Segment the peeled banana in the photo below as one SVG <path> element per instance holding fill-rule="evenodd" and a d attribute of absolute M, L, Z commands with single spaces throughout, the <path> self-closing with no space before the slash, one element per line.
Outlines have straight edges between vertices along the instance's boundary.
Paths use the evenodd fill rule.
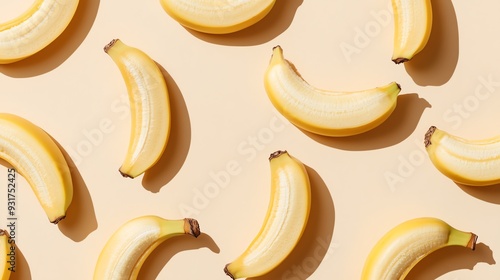
<path fill-rule="evenodd" d="M 291 252 L 299 240 L 305 228 L 309 215 L 311 200 L 310 184 L 308 175 L 304 165 L 298 160 L 285 151 L 276 151 L 269 156 L 271 172 L 271 198 L 266 217 L 260 230 L 247 249 L 232 262 L 226 265 L 224 269 L 225 273 L 233 279 L 261 276 L 278 266 Z"/>
<path fill-rule="evenodd" d="M 0 64 L 5 64 L 15 62 L 35 54 L 55 40 L 66 28 L 72 19 L 77 9 L 79 0 L 36 0 L 29 9 L 17 17 L 9 21 L 0 24 Z"/>
<path fill-rule="evenodd" d="M 476 140 L 466 139 L 456 136 L 432 126 L 431 126 L 425 135 L 425 147 L 431 161 L 439 171 L 454 181 L 461 184 L 475 186 L 483 186 L 492 185 L 500 183 L 500 136 L 484 139 Z"/>
<path fill-rule="evenodd" d="M 121 73 L 126 85 L 129 97 L 131 113 L 131 132 L 128 150 L 119 171 L 124 177 L 134 178 L 142 174 L 156 163 L 161 156 L 167 144 L 171 127 L 171 117 L 170 104 L 167 86 L 162 72 L 157 63 L 141 50 L 127 45 L 118 39 L 114 39 L 104 47 L 104 51 L 109 55 L 118 67 Z"/>
<path fill-rule="evenodd" d="M 9 236 L 6 230 L 0 230 L 0 280 L 8 280 L 10 277 L 11 271 L 9 268 L 10 264 L 9 263 L 8 255 L 10 251 L 11 244 L 9 244 Z"/>
<path fill-rule="evenodd" d="M 273 50 L 273 54 L 265 75 L 264 82 L 266 91 L 270 100 L 277 110 L 292 123 L 302 129 L 316 134 L 328 136 L 349 136 L 362 133 L 372 129 L 384 122 L 395 109 L 397 102 L 397 97 L 401 89 L 397 83 L 393 82 L 384 86 L 370 89 L 352 92 L 342 92 L 321 90 L 313 87 L 304 80 L 289 61 L 284 58 L 281 46 L 276 46 Z"/>
<path fill-rule="evenodd" d="M 106 243 L 98 258 L 93 277 L 94 280 L 135 280 L 143 264 L 153 250 L 164 241 L 173 237 L 186 234 L 196 237 L 200 236 L 200 229 L 197 220 L 188 218 L 177 220 L 170 220 L 152 215 L 148 215 L 135 218 L 127 222 L 117 229 Z"/>
<path fill-rule="evenodd" d="M 0 113 L 0 157 L 14 167 L 27 181 L 31 187 L 49 219 L 52 223 L 56 224 L 66 216 L 66 211 L 72 201 L 73 193 L 73 185 L 70 170 L 62 152 L 54 140 L 42 129 L 36 125 L 25 119 L 16 115 L 8 113 Z"/>
<path fill-rule="evenodd" d="M 429 39 L 432 27 L 432 8 L 430 0 L 392 0 L 392 5 L 394 13 L 394 46 L 392 59 L 396 64 L 403 63 L 410 60 L 418 53 L 424 49 Z"/>
<path fill-rule="evenodd" d="M 424 217 L 408 220 L 398 225 L 386 233 L 373 248 L 367 257 L 362 273 L 361 280 L 403 280 L 413 267 L 422 259 L 432 252 L 441 248 L 448 246 L 462 246 L 474 250 L 476 245 L 477 237 L 474 233 L 466 232 L 455 229 L 442 220 L 431 217 Z"/>
<path fill-rule="evenodd" d="M 276 0 L 231 0 L 227 1 L 215 0 L 160 0 L 163 8 L 170 16 L 182 25 L 188 28 L 205 33 L 218 34 L 224 34 L 238 31 L 248 27 L 256 23 L 266 16 L 275 4 Z"/>

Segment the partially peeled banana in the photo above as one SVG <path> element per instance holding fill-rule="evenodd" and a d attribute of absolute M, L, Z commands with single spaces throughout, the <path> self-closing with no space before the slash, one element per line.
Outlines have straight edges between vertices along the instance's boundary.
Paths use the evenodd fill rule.
<path fill-rule="evenodd" d="M 417 54 L 423 50 L 427 44 L 431 33 L 433 17 L 432 10 L 431 0 L 392 0 L 392 4 L 394 15 L 394 46 L 393 50 L 392 61 L 397 64 L 406 62 L 410 60 Z"/>
<path fill-rule="evenodd" d="M 220 34 L 232 33 L 246 28 L 256 23 L 266 16 L 274 6 L 276 0 L 231 0 L 227 1 L 215 0 L 160 0 L 163 8 L 170 16 L 182 25 L 188 28 L 205 33 Z"/>
<path fill-rule="evenodd" d="M 153 250 L 162 243 L 176 236 L 183 235 L 190 235 L 197 238 L 200 234 L 200 229 L 197 220 L 190 218 L 172 220 L 152 215 L 147 215 L 134 218 L 126 222 L 115 231 L 108 240 L 102 250 L 98 258 L 95 269 L 93 279 L 96 280 L 135 280 L 137 277 L 142 266 Z"/>
<path fill-rule="evenodd" d="M 304 232 L 309 216 L 311 201 L 310 183 L 307 171 L 303 163 L 285 151 L 280 150 L 271 154 L 269 158 L 271 173 L 271 197 L 265 219 L 259 232 L 244 252 L 230 263 L 224 267 L 224 272 L 232 279 L 255 277 L 263 275 L 269 272 L 279 265 L 293 250 Z"/>
<path fill-rule="evenodd" d="M 361 280 L 403 280 L 418 262 L 431 253 L 439 249 L 450 246 L 461 246 L 474 250 L 478 238 L 476 234 L 459 230 L 451 226 L 443 220 L 433 217 L 420 217 L 403 222 L 388 231 L 374 246 L 368 255 L 361 276 Z"/>
<path fill-rule="evenodd" d="M 17 17 L 9 21 L 0 24 L 0 64 L 12 63 L 21 60 L 38 52 L 47 46 L 52 42 L 64 31 L 71 21 L 78 7 L 79 0 L 36 0 L 29 9 Z"/>
<path fill-rule="evenodd" d="M 500 136 L 497 136 L 485 139 L 468 139 L 451 134 L 432 125 L 426 133 L 424 139 L 426 150 L 431 161 L 440 172 L 455 182 L 466 185 L 477 186 L 486 186 L 500 184 Z"/>
<path fill-rule="evenodd" d="M 350 92 L 325 90 L 318 89 L 307 83 L 301 76 L 293 65 L 283 56 L 283 49 L 277 45 L 273 50 L 271 60 L 265 73 L 264 83 L 269 99 L 277 110 L 292 123 L 303 130 L 320 135 L 336 137 L 356 135 L 370 130 L 378 126 L 386 120 L 396 108 L 398 95 L 401 89 L 395 81 L 383 86 L 364 90 Z"/>
<path fill-rule="evenodd" d="M 141 50 L 137 48 L 130 46 L 118 39 L 114 39 L 104 47 L 104 51 L 110 56 L 119 69 L 127 88 L 130 103 L 131 117 L 131 129 L 128 150 L 119 171 L 125 177 L 134 178 L 142 174 L 154 165 L 160 158 L 167 144 L 171 128 L 171 115 L 168 91 L 165 79 L 161 70 L 154 60 Z"/>
<path fill-rule="evenodd" d="M 46 214 L 50 222 L 56 224 L 66 217 L 66 212 L 73 198 L 73 184 L 70 169 L 63 153 L 57 144 L 43 129 L 31 122 L 19 116 L 9 113 L 0 113 L 0 158 L 12 165 L 28 182 Z"/>

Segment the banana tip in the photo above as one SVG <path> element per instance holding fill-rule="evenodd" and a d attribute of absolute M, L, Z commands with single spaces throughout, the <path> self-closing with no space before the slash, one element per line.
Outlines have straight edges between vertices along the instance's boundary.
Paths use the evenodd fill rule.
<path fill-rule="evenodd" d="M 428 130 L 425 135 L 424 140 L 425 147 L 427 147 L 433 143 L 430 140 L 436 129 L 437 129 L 436 126 L 431 126 Z"/>
<path fill-rule="evenodd" d="M 230 278 L 234 280 L 236 278 L 229 272 L 228 268 L 229 264 L 226 264 L 224 268 L 224 270 L 225 274 L 229 276 Z"/>
<path fill-rule="evenodd" d="M 62 220 L 66 218 L 66 216 L 64 215 L 59 217 L 58 217 L 52 221 L 50 222 L 56 225 Z"/>
<path fill-rule="evenodd" d="M 124 172 L 120 169 L 119 168 L 119 173 L 125 178 L 132 178 L 133 180 L 134 176 L 132 176 Z"/>
<path fill-rule="evenodd" d="M 270 154 L 269 159 L 270 160 L 271 160 L 280 156 L 287 153 L 287 151 L 285 150 L 280 150 L 276 151 Z"/>
<path fill-rule="evenodd" d="M 399 64 L 409 61 L 409 59 L 407 58 L 400 58 L 402 57 L 393 59 L 392 60 L 395 64 Z"/>
<path fill-rule="evenodd" d="M 398 83 L 396 83 L 396 85 L 400 91 L 402 89 L 400 84 Z"/>
<path fill-rule="evenodd" d="M 108 44 L 105 45 L 103 49 L 104 49 L 104 53 L 105 51 L 107 54 L 108 50 L 120 39 L 115 39 L 111 40 Z"/>

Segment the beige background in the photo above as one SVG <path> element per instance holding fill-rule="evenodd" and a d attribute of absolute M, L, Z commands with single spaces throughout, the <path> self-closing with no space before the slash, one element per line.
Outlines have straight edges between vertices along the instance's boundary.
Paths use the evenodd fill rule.
<path fill-rule="evenodd" d="M 407 65 L 395 65 L 391 60 L 393 27 L 390 1 L 328 0 L 278 0 L 270 14 L 256 25 L 236 34 L 217 36 L 201 34 L 181 27 L 163 11 L 158 1 L 82 0 L 74 20 L 59 39 L 37 55 L 12 65 L 0 65 L 0 111 L 13 112 L 34 122 L 49 132 L 74 160 L 75 196 L 67 218 L 56 227 L 49 223 L 25 181 L 19 178 L 17 241 L 20 253 L 17 259 L 18 270 L 11 279 L 91 279 L 97 256 L 110 234 L 124 222 L 139 215 L 154 214 L 169 218 L 193 217 L 199 220 L 203 234 L 199 239 L 180 238 L 159 247 L 145 264 L 140 279 L 229 279 L 221 272 L 224 265 L 240 254 L 260 228 L 269 200 L 269 179 L 268 155 L 278 149 L 285 149 L 308 166 L 313 186 L 313 203 L 310 220 L 303 238 L 285 264 L 258 280 L 337 279 L 358 279 L 366 256 L 379 237 L 398 223 L 418 216 L 436 216 L 456 227 L 480 235 L 476 252 L 449 247 L 430 256 L 417 266 L 408 279 L 440 279 L 444 280 L 497 279 L 500 271 L 496 263 L 500 255 L 500 187 L 478 188 L 458 186 L 437 172 L 422 149 L 423 136 L 429 126 L 434 125 L 464 137 L 481 138 L 499 134 L 500 72 L 498 1 L 486 1 L 478 5 L 470 1 L 433 0 L 434 28 L 426 49 Z M 275 112 L 264 91 L 262 80 L 273 46 L 282 45 L 286 56 L 312 85 L 325 89 L 358 90 L 396 81 L 403 86 L 396 111 L 381 127 L 360 136 L 336 139 L 315 136 L 299 130 Z M 173 131 L 166 153 L 157 166 L 145 175 L 133 180 L 122 178 L 117 171 L 128 143 L 130 123 L 125 85 L 116 67 L 101 48 L 113 38 L 142 49 L 164 67 L 173 105 Z M 0 22 L 14 17 L 30 5 L 32 1 L 0 0 Z M 237 164 L 237 171 L 226 183 L 216 179 L 231 165 Z M 6 185 L 6 168 L 1 167 L 0 185 Z M 6 201 L 5 192 L 0 192 L 2 201 Z"/>

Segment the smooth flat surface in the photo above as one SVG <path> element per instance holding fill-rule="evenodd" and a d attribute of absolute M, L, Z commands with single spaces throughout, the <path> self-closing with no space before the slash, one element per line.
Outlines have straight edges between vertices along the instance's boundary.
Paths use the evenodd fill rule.
<path fill-rule="evenodd" d="M 431 124 L 469 139 L 499 135 L 500 52 L 498 1 L 487 1 L 479 5 L 465 1 L 433 1 L 434 28 L 426 49 L 406 65 L 396 65 L 391 61 L 393 29 L 390 1 L 326 1 L 278 0 L 270 14 L 258 24 L 238 33 L 218 36 L 189 31 L 172 20 L 162 9 L 159 1 L 82 0 L 74 20 L 60 38 L 39 54 L 15 64 L 0 66 L 0 111 L 15 113 L 32 121 L 46 130 L 72 158 L 76 183 L 74 200 L 66 219 L 56 226 L 49 223 L 22 176 L 18 178 L 16 239 L 19 249 L 13 279 L 91 279 L 98 254 L 112 232 L 126 221 L 139 215 L 154 214 L 169 218 L 193 217 L 199 221 L 203 235 L 197 239 L 179 238 L 159 247 L 145 264 L 139 279 L 228 279 L 222 268 L 243 251 L 260 228 L 268 204 L 270 177 L 267 156 L 278 149 L 284 149 L 307 165 L 312 182 L 313 202 L 309 224 L 297 248 L 283 265 L 259 280 L 335 279 L 346 280 L 359 279 L 366 255 L 385 232 L 402 221 L 421 216 L 435 216 L 460 229 L 476 233 L 480 239 L 475 252 L 460 248 L 448 248 L 431 255 L 415 268 L 408 279 L 497 279 L 500 271 L 496 264 L 500 256 L 500 187 L 480 188 L 458 186 L 446 178 L 433 167 L 423 149 L 423 136 Z M 274 46 L 279 44 L 308 83 L 323 89 L 355 90 L 373 87 L 396 81 L 402 86 L 397 109 L 383 125 L 363 135 L 340 139 L 320 137 L 299 130 L 279 115 L 266 96 L 263 85 L 263 75 Z M 120 177 L 118 170 L 128 145 L 130 119 L 125 85 L 117 68 L 102 49 L 113 37 L 145 51 L 164 68 L 173 106 L 173 129 L 166 152 L 157 166 L 143 176 L 132 180 Z M 13 17 L 29 6 L 31 1 L 0 1 L 0 22 Z M 1 165 L 0 172 L 1 228 L 7 224 L 6 196 L 7 168 Z"/>

